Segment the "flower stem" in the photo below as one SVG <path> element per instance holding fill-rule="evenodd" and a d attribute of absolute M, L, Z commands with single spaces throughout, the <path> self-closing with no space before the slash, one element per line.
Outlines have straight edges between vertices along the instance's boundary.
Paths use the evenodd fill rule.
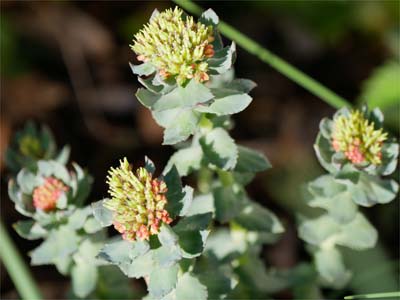
<path fill-rule="evenodd" d="M 353 106 L 349 102 L 332 91 L 317 81 L 291 65 L 256 42 L 230 25 L 220 20 L 218 27 L 221 33 L 230 39 L 234 41 L 240 46 L 250 53 L 258 57 L 262 61 L 268 64 L 287 77 L 327 103 L 336 108 L 340 108 L 345 106 L 349 107 Z M 202 8 L 189 0 L 172 0 L 177 4 L 192 14 L 198 15 L 202 12 Z"/>
<path fill-rule="evenodd" d="M 0 221 L 0 258 L 6 268 L 8 273 L 13 281 L 18 292 L 22 299 L 30 300 L 37 299 L 42 299 L 41 294 L 32 277 L 29 270 L 25 264 L 16 247 L 8 234 L 2 221 Z"/>

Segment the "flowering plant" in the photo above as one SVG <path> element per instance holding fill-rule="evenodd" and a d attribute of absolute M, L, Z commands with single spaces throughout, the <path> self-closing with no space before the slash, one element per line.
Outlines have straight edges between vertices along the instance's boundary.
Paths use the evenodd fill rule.
<path fill-rule="evenodd" d="M 31 240 L 43 239 L 42 243 L 30 253 L 32 265 L 54 264 L 61 274 L 72 277 L 73 296 L 84 298 L 133 298 L 126 278 L 144 279 L 148 293 L 143 299 L 264 299 L 291 288 L 296 298 L 312 282 L 316 298 L 322 298 L 318 287 L 343 288 L 351 280 L 352 272 L 343 259 L 341 246 L 360 251 L 374 247 L 378 239 L 378 232 L 363 213 L 362 208 L 391 202 L 399 191 L 398 183 L 389 177 L 397 167 L 399 146 L 383 128 L 383 115 L 378 108 L 371 111 L 364 107 L 359 110 L 341 109 L 331 119 L 323 118 L 314 147 L 317 158 L 327 173 L 308 183 L 305 192 L 308 206 L 319 209 L 316 217 L 299 216 L 298 236 L 306 242 L 314 263 L 301 265 L 289 270 L 274 270 L 266 266 L 260 257 L 264 246 L 275 242 L 285 230 L 282 223 L 272 211 L 251 199 L 245 188 L 258 173 L 272 168 L 264 154 L 236 143 L 229 133 L 233 126 L 232 116 L 246 109 L 253 100 L 249 94 L 256 85 L 252 80 L 235 78 L 234 65 L 236 57 L 235 43 L 224 47 L 218 31 L 219 18 L 210 8 L 196 21 L 178 7 L 161 12 L 155 10 L 148 23 L 135 36 L 131 46 L 139 65 L 129 64 L 143 87 L 137 90 L 136 97 L 164 130 L 163 144 L 175 146 L 177 150 L 169 159 L 162 171 L 157 171 L 154 163 L 146 156 L 142 167 L 135 169 L 124 156 L 117 166 L 111 167 L 104 181 L 108 186 L 109 197 L 87 205 L 92 182 L 91 176 L 75 163 L 68 165 L 69 147 L 58 152 L 50 131 L 45 126 L 39 130 L 31 123 L 17 135 L 6 155 L 9 168 L 17 174 L 9 180 L 9 196 L 18 211 L 27 218 L 14 224 L 14 228 L 21 237 Z M 333 103 L 344 102 L 319 86 L 319 91 Z M 297 72 L 275 57 L 275 66 L 279 65 L 294 77 Z M 298 76 L 309 88 L 317 84 L 304 76 Z M 111 226 L 114 237 L 108 238 L 106 228 Z M 197 182 L 196 187 L 183 184 Z M 264 51 L 264 57 L 274 57 Z"/>
<path fill-rule="evenodd" d="M 84 206 L 90 192 L 92 181 L 91 176 L 82 170 L 80 166 L 75 163 L 72 164 L 73 170 L 69 171 L 65 165 L 68 159 L 67 151 L 62 156 L 58 156 L 58 160 L 53 160 L 51 156 L 46 160 L 32 157 L 30 152 L 21 151 L 18 161 L 26 163 L 26 167 L 22 168 L 15 178 L 10 179 L 8 191 L 10 199 L 14 202 L 17 211 L 28 218 L 15 223 L 14 228 L 20 236 L 29 240 L 44 239 L 43 243 L 30 252 L 32 266 L 53 264 L 62 275 L 70 275 L 72 279 L 73 294 L 82 298 L 90 295 L 94 296 L 96 287 L 104 272 L 118 276 L 111 270 L 105 270 L 102 263 L 95 258 L 106 238 L 106 233 L 92 215 L 91 206 Z M 18 145 L 18 141 L 22 141 L 28 150 L 34 145 L 39 145 L 32 135 L 35 125 L 31 122 L 27 128 L 17 134 L 14 145 Z M 43 153 L 55 154 L 55 144 L 50 131 L 46 128 L 45 135 L 48 139 L 43 146 Z M 110 288 L 101 282 L 103 292 Z M 14 149 L 10 148 L 7 153 L 18 153 Z M 52 148 L 51 153 L 47 147 Z M 121 282 L 125 280 L 120 278 Z"/>
<path fill-rule="evenodd" d="M 192 17 L 185 16 L 182 10 L 176 8 L 162 12 L 154 11 L 148 25 L 136 35 L 132 47 L 142 65 L 130 65 L 144 87 L 139 89 L 136 94 L 139 101 L 150 110 L 158 124 L 164 127 L 164 144 L 173 145 L 184 142 L 176 153 L 171 157 L 160 178 L 154 178 L 155 166 L 147 157 L 143 167 L 133 172 L 126 159 L 121 160 L 119 168 L 111 168 L 107 179 L 111 199 L 105 199 L 93 205 L 93 214 L 103 226 L 113 225 L 122 235 L 122 239 L 111 240 L 100 252 L 99 257 L 118 266 L 129 277 L 146 279 L 150 298 L 168 298 L 187 299 L 195 295 L 199 299 L 265 295 L 272 291 L 258 283 L 267 277 L 268 271 L 262 267 L 252 289 L 245 288 L 246 283 L 239 280 L 245 269 L 259 262 L 258 254 L 262 244 L 273 240 L 273 236 L 283 232 L 283 228 L 276 216 L 270 211 L 251 200 L 244 187 L 256 173 L 270 168 L 269 162 L 261 153 L 236 144 L 227 131 L 232 127 L 230 116 L 243 110 L 253 101 L 248 94 L 256 85 L 248 79 L 234 79 L 233 64 L 236 56 L 234 43 L 224 48 L 217 30 L 218 18 L 212 10 L 205 11 L 196 23 Z M 182 185 L 180 176 L 187 176 L 193 173 L 198 175 L 199 191 Z M 238 268 L 235 264 L 237 258 L 249 261 Z M 231 249 L 227 252 L 221 252 L 220 247 Z M 227 223 L 230 229 L 218 225 Z M 237 244 L 239 235 L 242 240 Z M 212 272 L 215 279 L 209 277 Z"/>
<path fill-rule="evenodd" d="M 396 168 L 399 150 L 399 145 L 382 130 L 383 116 L 379 108 L 369 112 L 364 106 L 361 110 L 350 111 L 345 108 L 340 110 L 334 115 L 333 120 L 323 119 L 320 124 L 320 131 L 315 144 L 315 150 L 320 163 L 330 173 L 321 176 L 308 184 L 308 206 L 325 209 L 325 213 L 314 219 L 305 219 L 299 226 L 299 236 L 313 247 L 309 248 L 314 256 L 316 267 L 324 284 L 337 288 L 341 288 L 347 284 L 351 277 L 351 270 L 346 270 L 338 245 L 358 250 L 362 250 L 374 247 L 378 238 L 378 234 L 376 230 L 360 210 L 358 206 L 368 207 L 378 204 L 388 203 L 394 199 L 399 189 L 398 183 L 391 179 L 381 178 L 393 173 Z"/>

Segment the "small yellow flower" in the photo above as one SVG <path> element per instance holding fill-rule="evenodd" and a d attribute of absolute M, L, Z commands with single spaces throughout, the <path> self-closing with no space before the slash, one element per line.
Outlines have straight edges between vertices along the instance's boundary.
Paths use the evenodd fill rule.
<path fill-rule="evenodd" d="M 383 133 L 383 129 L 376 130 L 374 127 L 374 123 L 365 118 L 363 114 L 360 111 L 356 110 L 351 112 L 349 116 L 341 115 L 335 118 L 334 121 L 332 137 L 332 146 L 336 152 L 342 151 L 350 161 L 355 164 L 360 164 L 366 162 L 375 165 L 381 164 L 381 160 L 382 154 L 381 154 L 383 142 L 387 139 L 387 133 Z"/>
<path fill-rule="evenodd" d="M 112 198 L 103 205 L 114 212 L 113 221 L 114 228 L 121 233 L 123 238 L 127 240 L 146 239 L 148 240 L 150 235 L 158 233 L 162 222 L 168 224 L 172 222 L 167 211 L 164 208 L 167 203 L 166 195 L 167 187 L 164 181 L 152 177 L 152 174 L 148 172 L 145 168 L 139 168 L 136 172 L 136 176 L 132 171 L 131 167 L 125 157 L 120 163 L 120 167 L 116 168 L 111 168 L 107 180 L 109 187 L 109 193 Z"/>
<path fill-rule="evenodd" d="M 200 82 L 209 80 L 208 67 L 206 60 L 214 55 L 214 50 L 211 43 L 214 39 L 212 35 L 212 26 L 207 26 L 199 22 L 196 23 L 192 16 L 182 17 L 183 11 L 176 6 L 174 10 L 168 9 L 154 17 L 150 21 L 134 38 L 134 43 L 131 47 L 134 52 L 138 55 L 137 59 L 145 62 L 150 61 L 158 70 L 160 75 L 165 78 L 172 76 L 176 77 L 177 83 L 181 85 L 189 79 L 194 78 Z"/>

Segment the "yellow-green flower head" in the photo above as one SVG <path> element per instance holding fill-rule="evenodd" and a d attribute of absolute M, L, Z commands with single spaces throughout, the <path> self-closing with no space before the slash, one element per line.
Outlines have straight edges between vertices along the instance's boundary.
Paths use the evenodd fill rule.
<path fill-rule="evenodd" d="M 144 168 L 138 168 L 135 175 L 132 171 L 132 169 L 125 157 L 120 163 L 119 168 L 111 168 L 107 180 L 109 187 L 109 193 L 112 198 L 103 205 L 114 212 L 113 219 L 113 224 L 116 230 L 120 232 L 125 240 L 148 239 L 150 235 L 157 234 L 162 222 L 169 224 L 172 220 L 165 208 L 167 201 L 166 197 L 167 187 L 164 181 L 155 178 Z"/>
<path fill-rule="evenodd" d="M 354 164 L 369 163 L 375 165 L 381 164 L 382 150 L 382 144 L 387 138 L 387 133 L 384 133 L 382 129 L 376 130 L 374 127 L 374 123 L 365 118 L 363 114 L 360 111 L 357 110 L 351 111 L 349 115 L 340 115 L 334 118 L 332 137 L 332 146 L 336 152 L 342 151 L 347 158 Z"/>
<path fill-rule="evenodd" d="M 172 76 L 176 77 L 177 83 L 181 85 L 189 79 L 194 78 L 201 82 L 209 80 L 208 69 L 208 64 L 205 60 L 213 56 L 214 52 L 211 42 L 215 39 L 212 35 L 212 26 L 207 26 L 199 22 L 196 23 L 192 16 L 184 17 L 181 8 L 175 7 L 175 9 L 168 9 L 152 18 L 148 24 L 138 33 L 134 37 L 134 44 L 130 47 L 137 55 L 138 60 L 151 63 L 157 68 L 160 74 L 165 78 Z"/>

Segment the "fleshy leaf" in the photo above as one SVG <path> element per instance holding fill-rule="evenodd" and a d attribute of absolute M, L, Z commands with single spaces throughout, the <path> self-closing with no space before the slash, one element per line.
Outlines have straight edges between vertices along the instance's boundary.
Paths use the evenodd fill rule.
<path fill-rule="evenodd" d="M 152 109 L 156 111 L 161 111 L 173 109 L 178 108 L 191 108 L 196 105 L 202 103 L 206 102 L 210 100 L 214 97 L 209 88 L 200 83 L 195 80 L 191 80 L 185 87 L 178 86 L 168 94 L 162 95 L 158 101 L 153 104 Z"/>
<path fill-rule="evenodd" d="M 317 269 L 319 273 L 326 283 L 336 288 L 343 288 L 347 284 L 351 277 L 351 272 L 345 269 L 340 252 L 335 248 L 328 249 L 321 249 L 315 253 L 315 261 Z"/>
<path fill-rule="evenodd" d="M 150 75 L 156 71 L 156 69 L 150 62 L 146 62 L 139 65 L 135 65 L 131 63 L 129 63 L 131 69 L 133 73 L 139 76 L 146 76 Z"/>
<path fill-rule="evenodd" d="M 147 108 L 151 109 L 160 97 L 160 95 L 156 94 L 155 93 L 143 88 L 139 88 L 136 93 L 135 95 L 141 104 Z"/>
<path fill-rule="evenodd" d="M 216 98 L 212 104 L 208 106 L 202 105 L 198 105 L 195 110 L 205 113 L 210 113 L 218 115 L 216 116 L 230 115 L 238 113 L 242 111 L 248 107 L 253 98 L 246 94 L 235 94 L 231 95 L 221 98 Z"/>
<path fill-rule="evenodd" d="M 212 74 L 221 74 L 226 72 L 230 69 L 231 69 L 233 65 L 236 58 L 236 45 L 233 41 L 231 45 L 232 46 L 228 46 L 216 52 L 213 57 L 208 60 L 210 72 Z"/>
<path fill-rule="evenodd" d="M 319 134 L 316 141 L 314 145 L 314 149 L 316 153 L 316 155 L 320 163 L 327 171 L 332 173 L 336 171 L 335 167 L 331 164 L 331 160 L 333 155 L 334 155 L 334 152 L 331 145 L 329 140 L 325 138 L 322 134 Z"/>
<path fill-rule="evenodd" d="M 308 243 L 315 245 L 320 245 L 326 241 L 326 240 L 336 234 L 340 231 L 340 225 L 334 221 L 331 217 L 327 215 L 322 216 L 312 220 L 307 220 L 302 223 L 299 228 L 299 236 Z"/>
<path fill-rule="evenodd" d="M 384 176 L 392 174 L 396 169 L 398 160 L 399 150 L 399 144 L 395 143 L 396 142 L 392 142 L 390 143 L 384 143 L 382 147 L 382 163 L 378 168 L 377 172 L 379 173 L 377 174 L 381 174 Z"/>
<path fill-rule="evenodd" d="M 166 208 L 172 218 L 178 215 L 182 216 L 186 214 L 189 208 L 193 198 L 193 189 L 188 186 L 182 187 L 181 179 L 176 167 L 174 165 L 164 177 L 168 190 L 166 194 L 168 201 Z"/>
<path fill-rule="evenodd" d="M 236 145 L 234 141 L 224 129 L 220 128 L 215 128 L 206 135 L 205 138 L 200 139 L 200 143 L 202 147 L 204 154 L 206 160 L 211 163 L 224 170 L 229 170 L 233 169 L 236 165 L 238 154 L 238 150 Z"/>
<path fill-rule="evenodd" d="M 202 284 L 194 275 L 189 273 L 185 273 L 180 277 L 176 286 L 175 294 L 177 299 L 187 299 L 200 300 L 204 300 L 208 299 L 207 287 Z"/>
<path fill-rule="evenodd" d="M 358 213 L 352 222 L 345 225 L 341 228 L 341 232 L 336 236 L 335 240 L 337 244 L 351 248 L 357 250 L 362 250 L 374 247 L 377 241 L 378 235 L 377 231 L 361 213 Z"/>
<path fill-rule="evenodd" d="M 375 204 L 380 203 L 387 203 L 391 201 L 395 198 L 397 193 L 399 189 L 399 185 L 393 180 L 385 179 L 381 179 L 375 176 L 371 176 L 363 173 L 360 177 L 360 179 L 357 184 L 349 184 L 348 187 L 349 192 L 352 194 L 353 199 L 357 204 L 362 206 L 369 207 Z"/>
<path fill-rule="evenodd" d="M 246 147 L 242 146 L 238 146 L 238 158 L 236 166 L 234 171 L 241 172 L 259 172 L 264 171 L 272 167 L 270 163 L 266 157 L 261 153 Z"/>
<path fill-rule="evenodd" d="M 130 278 L 138 278 L 150 275 L 153 270 L 155 266 L 152 253 L 151 252 L 147 252 L 147 253 L 136 258 L 130 263 L 126 264 L 124 263 L 119 265 L 120 268 L 124 274 Z"/>
<path fill-rule="evenodd" d="M 199 19 L 199 23 L 200 22 L 203 24 L 208 25 L 217 26 L 219 22 L 219 18 L 216 13 L 212 9 L 208 9 L 202 13 Z"/>
<path fill-rule="evenodd" d="M 257 86 L 257 84 L 251 80 L 247 79 L 243 79 L 239 78 L 241 79 L 235 79 L 228 83 L 225 87 L 228 89 L 230 89 L 246 93 L 248 93 L 252 90 Z"/>
<path fill-rule="evenodd" d="M 93 291 L 96 286 L 98 274 L 97 267 L 93 264 L 82 261 L 73 266 L 71 271 L 72 285 L 74 293 L 79 297 L 83 298 L 89 295 Z"/>
<path fill-rule="evenodd" d="M 319 207 L 327 210 L 330 215 L 339 223 L 347 223 L 353 220 L 356 215 L 358 209 L 357 206 L 352 199 L 352 195 L 347 191 L 345 191 L 331 197 L 321 197 L 317 196 L 310 200 L 308 204 L 312 207 Z"/>
<path fill-rule="evenodd" d="M 200 118 L 200 113 L 196 112 L 189 108 L 181 109 L 183 108 L 177 108 L 175 109 L 167 110 L 159 112 L 154 111 L 153 116 L 159 125 L 165 128 L 164 134 L 164 138 L 163 145 L 171 145 L 176 144 L 185 140 L 196 131 Z"/>
<path fill-rule="evenodd" d="M 111 210 L 107 209 L 103 204 L 109 199 L 104 199 L 91 204 L 93 205 L 90 206 L 92 206 L 93 214 L 97 221 L 104 227 L 110 226 L 112 223 L 113 214 Z"/>
<path fill-rule="evenodd" d="M 25 220 L 23 221 L 19 221 L 13 225 L 13 227 L 20 236 L 26 239 L 33 240 L 34 240 L 45 237 L 47 234 L 47 230 L 34 221 L 32 220 Z"/>
<path fill-rule="evenodd" d="M 271 211 L 257 203 L 251 201 L 245 206 L 240 214 L 233 220 L 237 223 L 246 229 L 250 231 L 262 231 L 275 234 L 282 233 L 284 229 L 278 218 Z"/>
<path fill-rule="evenodd" d="M 51 231 L 48 238 L 38 247 L 30 253 L 31 259 L 31 264 L 34 265 L 50 264 L 54 262 L 57 258 L 65 257 L 70 255 L 78 249 L 79 238 L 74 230 L 62 225 L 59 229 Z"/>
<path fill-rule="evenodd" d="M 211 194 L 203 194 L 201 195 L 195 196 L 189 208 L 188 212 L 185 216 L 190 216 L 198 214 L 209 213 L 214 213 L 215 212 L 213 195 Z"/>
<path fill-rule="evenodd" d="M 107 261 L 114 264 L 129 264 L 132 260 L 130 253 L 134 251 L 135 243 L 123 240 L 119 237 L 116 239 L 112 240 L 104 245 L 104 247 L 99 251 L 98 257 Z M 146 253 L 144 250 L 142 254 Z"/>
<path fill-rule="evenodd" d="M 154 270 L 150 275 L 148 289 L 151 296 L 158 298 L 162 297 L 169 293 L 176 285 L 177 281 L 177 277 L 179 266 L 176 264 L 172 266 L 165 268 L 158 268 Z"/>
<path fill-rule="evenodd" d="M 178 235 L 179 239 L 178 243 L 182 251 L 182 256 L 187 258 L 191 258 L 200 255 L 203 250 L 204 246 L 208 233 L 208 227 L 212 217 L 212 213 L 205 213 L 191 216 L 181 219 L 177 225 L 173 227 L 174 232 Z"/>
<path fill-rule="evenodd" d="M 221 186 L 213 189 L 213 193 L 215 209 L 216 219 L 221 222 L 225 223 L 231 220 L 240 214 L 246 203 L 245 196 L 241 190 L 237 191 L 232 188 L 232 186 L 226 187 Z"/>
<path fill-rule="evenodd" d="M 151 159 L 149 159 L 146 155 L 145 157 L 145 168 L 149 173 L 154 174 L 156 167 L 155 169 L 155 165 Z"/>
<path fill-rule="evenodd" d="M 199 169 L 200 167 L 203 154 L 200 146 L 194 146 L 187 148 L 178 150 L 173 154 L 169 160 L 164 172 L 169 171 L 174 164 L 178 171 L 180 176 L 187 176 L 192 172 Z"/>

